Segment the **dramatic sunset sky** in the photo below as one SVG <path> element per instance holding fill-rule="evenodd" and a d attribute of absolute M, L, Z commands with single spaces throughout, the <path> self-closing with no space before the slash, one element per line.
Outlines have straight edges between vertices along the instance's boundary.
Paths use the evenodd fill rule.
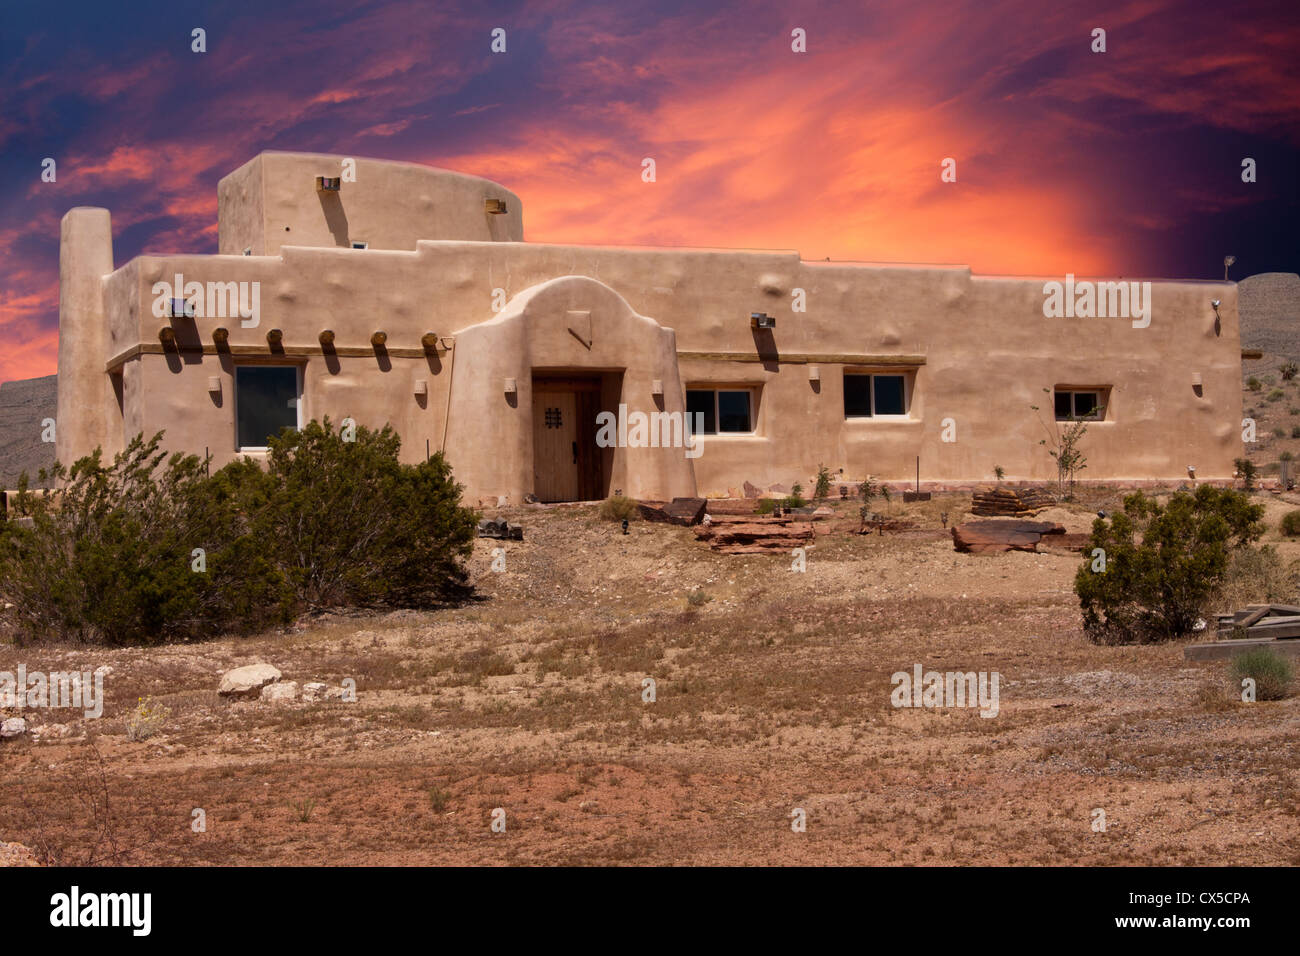
<path fill-rule="evenodd" d="M 979 273 L 1221 278 L 1224 254 L 1238 256 L 1232 277 L 1300 268 L 1300 2 L 1082 2 L 1040 0 L 840 2 L 475 2 L 327 0 L 257 2 L 40 2 L 4 3 L 0 28 L 0 382 L 56 371 L 59 219 L 70 206 L 97 205 L 112 210 L 117 265 L 143 252 L 216 252 L 216 180 L 263 149 L 317 151 L 422 162 L 487 176 L 522 198 L 526 239 L 542 242 L 796 249 L 806 258 L 970 264 Z M 957 183 L 939 181 L 944 157 L 957 159 Z M 495 27 L 507 30 L 507 53 L 488 50 Z M 194 27 L 207 30 L 207 53 L 190 52 Z M 807 53 L 791 52 L 791 30 L 807 30 Z M 657 162 L 657 183 L 641 182 L 642 158 Z M 57 160 L 57 183 L 40 181 L 45 157 Z M 1107 53 L 1090 52 L 1095 27 L 1106 29 Z M 1241 161 L 1258 163 L 1258 182 L 1242 183 Z"/>

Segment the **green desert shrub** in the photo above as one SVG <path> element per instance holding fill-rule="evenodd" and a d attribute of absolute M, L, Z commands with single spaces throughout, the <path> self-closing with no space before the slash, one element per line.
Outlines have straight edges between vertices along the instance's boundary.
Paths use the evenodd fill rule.
<path fill-rule="evenodd" d="M 777 502 L 773 499 L 767 498 L 763 498 L 758 500 L 756 509 L 756 513 L 760 515 L 769 515 L 774 513 Z"/>
<path fill-rule="evenodd" d="M 807 500 L 802 497 L 803 488 L 801 484 L 795 483 L 792 488 L 792 493 L 784 499 L 783 506 L 786 508 L 800 508 L 804 507 L 808 504 Z"/>
<path fill-rule="evenodd" d="M 160 452 L 161 432 L 148 440 L 139 435 L 107 466 L 98 452 L 65 468 L 57 463 L 48 474 L 62 490 L 44 500 L 21 492 L 21 508 L 33 517 L 29 528 L 14 522 L 0 523 L 0 597 L 11 604 L 20 640 L 49 636 L 112 644 L 146 644 L 257 629 L 290 619 L 302 607 L 397 605 L 422 606 L 459 593 L 467 578 L 461 562 L 472 547 L 477 515 L 459 506 L 459 491 L 441 454 L 415 466 L 399 463 L 400 441 L 392 430 L 357 429 L 354 441 L 346 441 L 324 421 L 270 439 L 266 471 L 244 458 L 208 476 L 208 464 L 196 456 Z"/>
<path fill-rule="evenodd" d="M 1300 510 L 1294 510 L 1285 514 L 1282 519 L 1280 525 L 1280 529 L 1283 534 L 1289 536 L 1295 536 L 1300 535 Z"/>
<path fill-rule="evenodd" d="M 1285 657 L 1267 648 L 1258 648 L 1241 653 L 1233 658 L 1230 671 L 1235 687 L 1241 687 L 1242 680 L 1249 678 L 1254 679 L 1256 700 L 1280 700 L 1289 696 L 1294 673 L 1292 665 Z"/>
<path fill-rule="evenodd" d="M 1242 478 L 1246 491 L 1254 490 L 1254 482 L 1258 474 L 1258 469 L 1254 462 L 1247 458 L 1239 458 L 1233 460 L 1237 475 Z"/>
<path fill-rule="evenodd" d="M 696 589 L 688 593 L 687 600 L 688 605 L 692 608 L 700 608 L 713 600 L 712 596 L 702 589 Z"/>
<path fill-rule="evenodd" d="M 399 605 L 428 607 L 457 595 L 468 580 L 462 562 L 470 553 L 476 532 L 477 513 L 460 506 L 460 486 L 453 482 L 450 467 L 440 453 L 416 465 L 399 462 L 400 439 L 389 425 L 378 431 L 359 426 L 350 437 L 332 429 L 328 418 L 269 439 L 266 471 L 245 460 L 228 465 L 213 477 L 249 517 L 252 532 L 290 583 L 299 602 L 310 607 Z"/>
<path fill-rule="evenodd" d="M 1285 397 L 1285 393 L 1282 389 L 1274 388 L 1267 394 L 1266 399 L 1267 401 L 1274 402 L 1279 400 Z"/>
<path fill-rule="evenodd" d="M 622 495 L 614 495 L 601 503 L 599 510 L 600 517 L 605 520 L 612 521 L 634 520 L 639 517 L 638 503 L 635 499 Z"/>
<path fill-rule="evenodd" d="M 827 498 L 830 494 L 831 480 L 829 469 L 823 464 L 818 467 L 814 491 L 814 499 L 819 500 Z"/>
<path fill-rule="evenodd" d="M 247 630 L 288 618 L 290 599 L 288 584 L 259 540 L 250 533 L 248 516 L 239 511 L 217 481 L 207 478 L 205 462 L 196 457 L 162 452 L 161 433 L 146 441 L 139 435 L 107 465 L 98 450 L 67 468 L 58 463 L 40 475 L 62 488 L 57 495 L 39 499 L 26 493 L 26 476 L 20 481 L 20 508 L 32 518 L 30 528 L 11 522 L 0 523 L 0 597 L 12 604 L 19 640 L 53 637 L 116 645 L 147 644 L 227 630 Z"/>
<path fill-rule="evenodd" d="M 1082 565 L 1075 576 L 1075 591 L 1079 595 L 1085 632 L 1097 643 L 1147 642 L 1167 639 L 1190 633 L 1225 579 L 1234 550 L 1247 547 L 1263 533 L 1263 506 L 1252 504 L 1245 493 L 1203 485 L 1191 493 L 1177 492 L 1164 505 L 1140 492 L 1125 497 L 1122 512 L 1095 520 Z M 1095 549 L 1104 551 L 1104 570 L 1096 570 Z"/>
<path fill-rule="evenodd" d="M 1256 377 L 1252 376 L 1247 379 L 1246 385 L 1248 389 L 1252 391 L 1260 391 L 1262 387 L 1262 382 Z"/>

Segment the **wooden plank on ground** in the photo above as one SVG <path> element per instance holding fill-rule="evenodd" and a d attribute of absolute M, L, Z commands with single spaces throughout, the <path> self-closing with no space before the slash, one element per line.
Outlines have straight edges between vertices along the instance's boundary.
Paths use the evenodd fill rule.
<path fill-rule="evenodd" d="M 1271 612 L 1271 607 L 1266 605 L 1254 610 L 1240 621 L 1239 625 L 1243 627 L 1249 627 L 1267 615 Z"/>

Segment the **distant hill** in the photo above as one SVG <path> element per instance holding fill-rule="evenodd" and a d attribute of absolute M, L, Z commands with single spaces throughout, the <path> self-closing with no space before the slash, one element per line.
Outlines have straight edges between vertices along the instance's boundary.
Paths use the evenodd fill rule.
<path fill-rule="evenodd" d="M 1289 358 L 1300 362 L 1300 275 L 1293 273 L 1262 273 L 1241 280 L 1238 284 L 1238 302 L 1242 349 L 1258 349 L 1266 353 L 1263 360 L 1244 363 L 1249 374 L 1273 369 Z"/>
<path fill-rule="evenodd" d="M 21 472 L 27 471 L 32 487 L 38 486 L 36 475 L 41 468 L 51 466 L 55 460 L 55 444 L 41 441 L 42 419 L 55 417 L 57 405 L 57 374 L 39 378 L 0 383 L 0 488 L 11 489 L 15 487 Z"/>

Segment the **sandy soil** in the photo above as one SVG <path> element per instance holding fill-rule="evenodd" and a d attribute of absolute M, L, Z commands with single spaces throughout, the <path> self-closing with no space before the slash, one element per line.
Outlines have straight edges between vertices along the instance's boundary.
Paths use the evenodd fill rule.
<path fill-rule="evenodd" d="M 44 862 L 227 864 L 1298 864 L 1299 701 L 1245 705 L 1233 700 L 1224 664 L 1185 662 L 1181 645 L 1098 648 L 1084 639 L 1070 583 L 1080 557 L 1062 554 L 958 555 L 947 540 L 847 534 L 818 538 L 803 573 L 792 572 L 790 556 L 722 556 L 709 551 L 686 529 L 636 522 L 626 537 L 586 506 L 502 511 L 526 527 L 525 541 L 506 543 L 506 571 L 490 570 L 496 541 L 478 540 L 472 562 L 479 600 L 452 610 L 321 616 L 259 638 L 147 649 L 0 646 L 0 670 L 89 670 L 108 664 L 105 717 L 94 721 L 72 710 L 25 711 L 36 732 L 0 744 L 0 840 L 23 844 Z M 970 708 L 894 709 L 891 673 L 924 669 L 998 672 L 1001 682 L 997 717 Z M 286 680 L 357 684 L 356 702 L 228 703 L 215 693 L 224 670 L 258 660 L 276 665 Z M 969 495 L 891 509 L 934 529 L 963 516 Z M 1083 532 L 1098 507 L 1115 508 L 1118 498 L 1096 497 L 1041 516 Z M 140 700 L 169 712 L 149 739 L 128 740 L 124 721 Z M 796 807 L 806 812 L 806 833 L 790 828 Z M 655 702 L 642 701 L 644 678 L 655 680 Z M 497 808 L 504 810 L 505 832 L 490 828 Z M 194 832 L 194 809 L 202 809 L 206 830 Z M 1273 502 L 1270 520 L 1291 506 Z"/>

